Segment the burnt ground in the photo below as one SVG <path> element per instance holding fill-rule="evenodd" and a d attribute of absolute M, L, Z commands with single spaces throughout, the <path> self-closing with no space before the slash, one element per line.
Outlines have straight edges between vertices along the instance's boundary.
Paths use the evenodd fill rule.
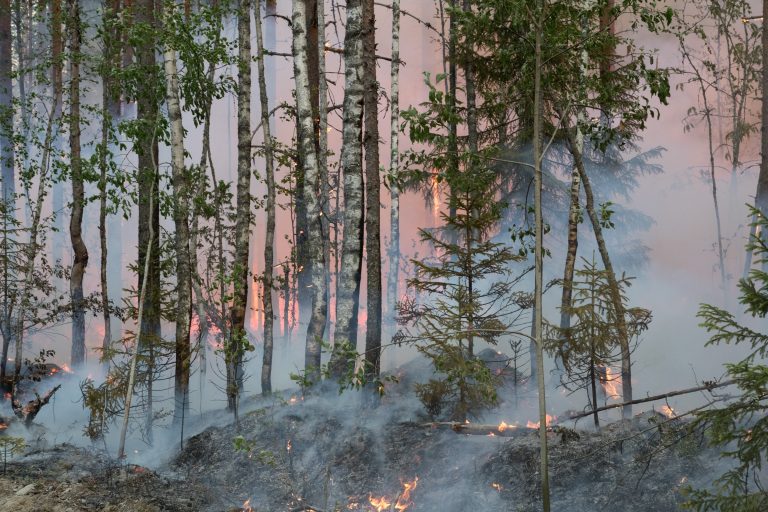
<path fill-rule="evenodd" d="M 64 445 L 10 459 L 5 474 L 0 474 L 0 511 L 137 511 L 239 511 L 247 499 L 253 511 L 334 510 L 374 511 L 368 504 L 370 495 L 395 501 L 403 488 L 402 483 L 419 477 L 408 511 L 509 511 L 539 511 L 539 447 L 537 431 L 521 428 L 508 437 L 460 434 L 448 429 L 433 428 L 421 421 L 404 422 L 405 411 L 392 402 L 377 410 L 361 409 L 355 394 L 332 398 L 272 403 L 242 416 L 239 430 L 233 425 L 208 428 L 188 439 L 181 451 L 154 471 L 139 466 L 119 465 L 101 451 Z M 552 509 L 561 512 L 598 512 L 603 510 L 637 512 L 680 510 L 685 484 L 704 485 L 716 472 L 717 457 L 685 430 L 683 422 L 646 412 L 630 422 L 616 422 L 597 432 L 554 427 L 549 434 Z"/>

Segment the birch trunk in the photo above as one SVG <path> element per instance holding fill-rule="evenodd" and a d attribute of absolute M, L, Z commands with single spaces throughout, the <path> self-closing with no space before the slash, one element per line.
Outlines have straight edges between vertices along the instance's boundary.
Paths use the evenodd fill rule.
<path fill-rule="evenodd" d="M 269 104 L 266 81 L 264 41 L 262 35 L 261 4 L 262 0 L 257 0 L 255 28 L 258 52 L 258 74 L 261 112 L 261 122 L 264 138 L 265 165 L 267 188 L 267 220 L 264 250 L 263 304 L 264 308 L 264 349 L 262 366 L 261 383 L 262 394 L 266 395 L 271 394 L 272 389 L 271 380 L 274 338 L 274 304 L 273 299 L 275 215 L 275 182 L 273 144 L 270 127 Z"/>
<path fill-rule="evenodd" d="M 399 112 L 399 66 L 400 0 L 392 0 L 392 47 L 390 105 L 391 103 L 390 132 L 390 168 L 389 177 L 390 199 L 390 241 L 389 270 L 387 288 L 387 305 L 389 321 L 394 322 L 396 315 L 395 307 L 398 297 L 400 248 L 399 203 Z"/>
<path fill-rule="evenodd" d="M 228 401 L 228 409 L 234 413 L 236 420 L 238 416 L 237 408 L 241 381 L 241 376 L 244 345 L 246 339 L 245 324 L 246 308 L 249 286 L 248 270 L 250 226 L 251 221 L 250 206 L 251 159 L 250 136 L 251 61 L 250 26 L 251 0 L 240 0 L 238 16 L 238 43 L 239 49 L 238 72 L 238 131 L 237 197 L 235 239 L 234 284 L 234 297 L 232 309 L 232 323 L 226 358 L 227 369 L 226 386 Z"/>
<path fill-rule="evenodd" d="M 615 273 L 605 242 L 600 221 L 595 210 L 594 197 L 590 182 L 586 172 L 581 152 L 569 126 L 565 125 L 563 127 L 567 135 L 571 153 L 574 159 L 574 163 L 579 173 L 584 189 L 586 201 L 586 209 L 593 228 L 601 257 L 607 275 L 611 300 L 615 308 L 616 320 L 621 356 L 622 397 L 624 402 L 632 402 L 631 363 L 631 353 L 625 311 Z M 622 409 L 622 417 L 629 420 L 632 416 L 632 404 L 627 404 Z"/>
<path fill-rule="evenodd" d="M 378 377 L 380 373 L 381 341 L 382 291 L 380 228 L 380 203 L 379 146 L 378 115 L 378 84 L 376 78 L 376 54 L 374 0 L 363 0 L 363 18 L 362 27 L 363 49 L 364 115 L 365 132 L 364 139 L 365 149 L 366 199 L 365 226 L 367 261 L 367 309 L 365 355 L 367 379 L 369 381 Z"/>
<path fill-rule="evenodd" d="M 176 426 L 182 424 L 189 404 L 189 388 L 191 357 L 190 336 L 191 314 L 192 310 L 189 211 L 190 185 L 184 162 L 184 134 L 179 96 L 176 50 L 167 44 L 163 52 L 166 88 L 166 98 L 170 127 L 172 181 L 174 196 L 174 206 L 173 213 L 175 229 L 174 233 L 176 258 L 177 298 L 175 317 L 175 396 L 173 421 Z M 173 3 L 166 7 L 168 17 L 173 15 Z"/>
<path fill-rule="evenodd" d="M 357 347 L 358 312 L 363 250 L 363 200 L 362 133 L 362 113 L 364 97 L 363 70 L 362 0 L 349 0 L 347 4 L 347 21 L 344 46 L 345 74 L 345 90 L 343 104 L 341 166 L 344 178 L 343 232 L 340 271 L 337 276 L 336 307 L 336 321 L 333 353 L 331 359 L 332 372 L 337 378 L 352 368 L 354 361 L 346 360 L 342 354 L 346 351 L 353 350 Z"/>
<path fill-rule="evenodd" d="M 70 56 L 69 60 L 70 84 L 69 92 L 70 96 L 69 136 L 71 177 L 73 202 L 69 228 L 74 257 L 70 279 L 70 294 L 72 302 L 72 337 L 71 364 L 73 368 L 82 366 L 86 359 L 85 336 L 85 320 L 83 280 L 89 257 L 87 248 L 82 237 L 82 225 L 85 202 L 84 186 L 81 157 L 80 118 L 80 53 L 81 33 L 79 0 L 68 0 L 69 16 L 68 30 L 69 34 Z"/>
<path fill-rule="evenodd" d="M 305 377 L 312 383 L 318 382 L 320 378 L 321 342 L 325 328 L 327 315 L 327 289 L 325 283 L 325 264 L 323 256 L 323 249 L 321 219 L 321 205 L 318 198 L 319 188 L 319 174 L 315 140 L 315 128 L 312 117 L 313 113 L 309 77 L 306 30 L 307 22 L 307 0 L 292 0 L 292 24 L 294 71 L 299 129 L 299 151 L 302 155 L 303 173 L 305 181 L 304 200 L 307 208 L 309 229 L 308 251 L 311 264 L 311 282 L 312 299 L 311 314 L 306 337 L 305 362 Z"/>

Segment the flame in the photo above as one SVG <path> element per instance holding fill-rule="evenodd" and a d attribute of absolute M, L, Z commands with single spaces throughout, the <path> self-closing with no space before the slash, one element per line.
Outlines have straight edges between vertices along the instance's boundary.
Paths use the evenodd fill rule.
<path fill-rule="evenodd" d="M 391 502 L 386 499 L 385 495 L 379 498 L 375 498 L 369 495 L 369 502 L 370 504 L 376 512 L 382 512 L 386 510 L 391 506 Z"/>
<path fill-rule="evenodd" d="M 294 395 L 293 397 L 292 395 L 288 401 L 292 405 L 297 403 L 298 400 L 296 396 Z"/>
<path fill-rule="evenodd" d="M 509 428 L 510 428 L 510 424 L 509 426 L 505 421 L 501 421 L 497 428 L 499 432 L 503 432 Z"/>
<path fill-rule="evenodd" d="M 491 487 L 497 491 L 501 492 L 503 489 L 502 485 L 498 483 L 495 482 L 491 484 Z"/>
<path fill-rule="evenodd" d="M 292 448 L 291 440 L 289 439 L 288 439 L 286 447 L 287 451 L 290 452 Z"/>
<path fill-rule="evenodd" d="M 662 405 L 660 409 L 660 412 L 668 418 L 674 418 L 675 416 L 675 410 L 667 405 Z"/>
<path fill-rule="evenodd" d="M 429 184 L 431 197 L 432 209 L 432 213 L 436 218 L 440 210 L 441 204 L 441 199 L 439 187 L 439 183 L 437 177 L 437 172 L 435 172 L 429 176 Z"/>
<path fill-rule="evenodd" d="M 391 511 L 395 510 L 399 512 L 402 512 L 406 510 L 413 504 L 410 496 L 412 491 L 418 486 L 418 475 L 412 481 L 406 482 L 400 482 L 403 486 L 403 490 L 397 497 L 394 502 L 384 496 L 377 498 L 370 495 L 368 499 L 370 505 L 374 511 L 379 512 Z"/>
<path fill-rule="evenodd" d="M 605 377 L 600 379 L 603 387 L 607 396 L 611 398 L 617 398 L 621 396 L 621 392 L 619 390 L 621 383 L 621 378 L 620 374 L 614 372 L 610 367 L 606 366 L 605 369 Z"/>
<path fill-rule="evenodd" d="M 553 415 L 547 414 L 546 415 L 546 426 L 550 426 L 552 422 L 557 420 L 557 417 Z M 527 428 L 534 429 L 538 429 L 540 426 L 540 422 L 536 422 L 528 421 L 526 425 Z"/>
<path fill-rule="evenodd" d="M 8 425 L 6 423 L 2 422 L 0 422 L 0 431 L 8 428 Z"/>
<path fill-rule="evenodd" d="M 254 509 L 251 507 L 250 502 L 250 498 L 243 503 L 241 510 L 244 512 L 254 512 Z"/>
<path fill-rule="evenodd" d="M 61 370 L 65 372 L 66 373 L 74 373 L 72 369 L 65 363 L 61 365 Z"/>

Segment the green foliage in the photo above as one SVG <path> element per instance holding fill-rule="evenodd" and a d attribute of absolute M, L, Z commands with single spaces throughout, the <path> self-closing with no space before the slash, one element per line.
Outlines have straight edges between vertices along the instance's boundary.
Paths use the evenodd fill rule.
<path fill-rule="evenodd" d="M 768 367 L 765 362 L 768 351 L 768 335 L 741 324 L 732 313 L 712 305 L 702 304 L 698 314 L 702 327 L 711 335 L 707 345 L 731 344 L 748 346 L 749 354 L 738 362 L 725 364 L 729 377 L 735 381 L 740 393 L 724 405 L 698 413 L 694 427 L 706 428 L 711 444 L 722 448 L 722 456 L 733 461 L 733 467 L 716 479 L 711 489 L 689 489 L 689 500 L 685 506 L 699 512 L 711 511 L 726 512 L 763 512 L 768 506 L 768 494 L 765 489 L 763 464 L 768 454 Z M 739 280 L 741 295 L 739 301 L 748 315 L 756 319 L 764 319 L 768 313 L 768 274 L 763 270 L 768 262 L 768 247 L 763 237 L 754 235 L 747 246 L 757 254 L 760 268 L 751 270 L 748 278 Z M 751 207 L 758 233 L 768 228 L 768 219 L 758 210 Z"/>
<path fill-rule="evenodd" d="M 26 444 L 24 438 L 8 436 L 2 435 L 4 436 L 0 436 L 0 450 L 2 450 L 3 458 L 3 472 L 5 475 L 7 468 L 7 463 L 9 455 L 11 456 L 23 453 L 24 449 L 26 448 Z"/>
<path fill-rule="evenodd" d="M 595 398 L 591 393 L 591 385 L 597 386 L 597 380 L 604 381 L 607 376 L 602 376 L 602 369 L 609 367 L 620 359 L 620 340 L 615 306 L 611 298 L 609 276 L 605 270 L 598 268 L 593 256 L 592 260 L 582 259 L 582 268 L 576 269 L 572 287 L 573 294 L 571 306 L 567 312 L 572 318 L 570 327 L 563 329 L 557 326 L 549 325 L 550 335 L 546 343 L 547 350 L 552 354 L 556 354 L 562 359 L 565 370 L 563 385 L 571 391 L 586 389 L 591 405 L 596 407 Z M 625 320 L 630 338 L 636 341 L 640 333 L 646 329 L 651 320 L 651 312 L 642 308 L 629 307 L 625 290 L 631 285 L 631 279 L 623 275 L 617 280 L 626 316 Z"/>

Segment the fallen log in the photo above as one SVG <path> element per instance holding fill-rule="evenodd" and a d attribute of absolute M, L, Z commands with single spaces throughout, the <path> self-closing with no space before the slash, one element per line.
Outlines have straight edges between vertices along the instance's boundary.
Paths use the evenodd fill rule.
<path fill-rule="evenodd" d="M 620 408 L 626 405 L 632 405 L 667 399 L 676 396 L 693 393 L 701 391 L 711 391 L 715 389 L 735 384 L 735 379 L 721 382 L 710 381 L 701 386 L 655 395 L 641 399 L 637 399 L 621 403 L 612 404 L 604 406 L 578 414 L 567 416 L 563 416 L 559 418 L 559 422 L 580 419 L 592 415 L 597 412 L 600 412 L 616 408 Z"/>
<path fill-rule="evenodd" d="M 538 431 L 538 427 L 534 428 L 530 428 L 525 426 L 509 425 L 503 422 L 497 425 L 454 422 L 433 422 L 420 425 L 425 428 L 440 429 L 449 429 L 455 432 L 470 435 L 477 435 L 507 437 L 512 437 L 526 434 Z"/>
<path fill-rule="evenodd" d="M 23 421 L 25 427 L 29 428 L 37 415 L 43 407 L 49 402 L 52 397 L 61 387 L 61 385 L 57 385 L 41 397 L 36 391 L 35 394 L 36 399 L 28 401 L 24 406 L 21 401 L 14 396 L 12 396 L 11 401 L 12 408 L 16 416 Z"/>

